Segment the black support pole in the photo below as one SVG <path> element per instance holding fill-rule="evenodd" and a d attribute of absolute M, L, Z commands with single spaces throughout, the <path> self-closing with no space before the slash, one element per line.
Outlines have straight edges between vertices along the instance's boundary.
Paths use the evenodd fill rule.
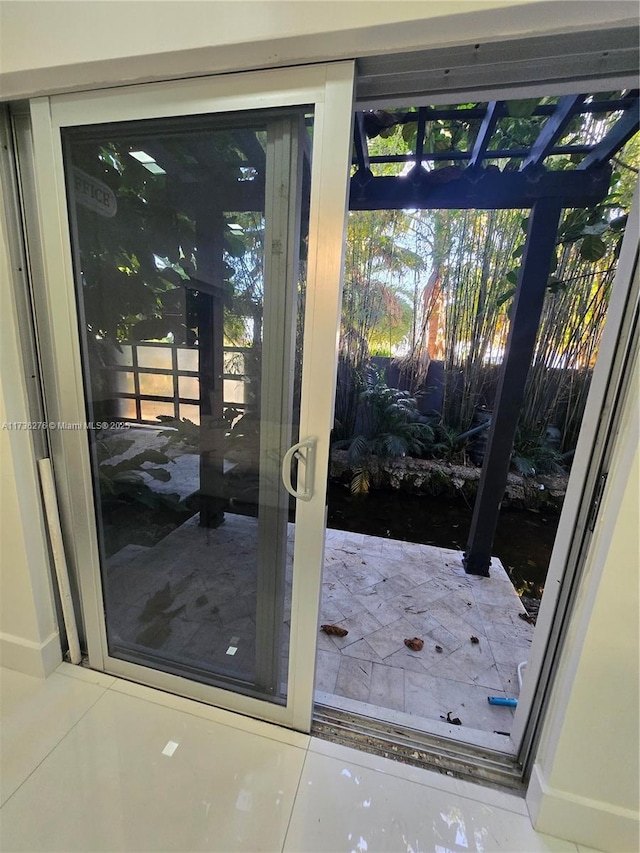
<path fill-rule="evenodd" d="M 466 573 L 488 577 L 493 542 L 501 504 L 506 487 L 513 442 L 524 394 L 526 381 L 534 353 L 537 335 L 562 207 L 557 200 L 541 199 L 533 206 L 529 221 L 525 249 L 515 294 L 505 355 L 501 370 L 486 451 L 465 554 L 463 561 Z"/>
<path fill-rule="evenodd" d="M 212 204 L 200 209 L 196 221 L 199 273 L 204 288 L 197 294 L 198 340 L 200 400 L 200 486 L 199 493 L 200 515 L 200 527 L 217 528 L 224 520 L 224 510 L 226 506 L 224 476 L 224 456 L 226 423 L 223 418 L 224 362 L 224 289 L 223 237 L 224 221 L 221 211 Z"/>

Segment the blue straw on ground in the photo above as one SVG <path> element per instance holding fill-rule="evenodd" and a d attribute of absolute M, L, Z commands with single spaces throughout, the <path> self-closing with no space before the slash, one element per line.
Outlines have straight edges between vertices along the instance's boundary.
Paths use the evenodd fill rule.
<path fill-rule="evenodd" d="M 512 698 L 489 696 L 488 699 L 489 704 L 494 705 L 504 706 L 511 707 L 516 707 L 519 700 Z"/>

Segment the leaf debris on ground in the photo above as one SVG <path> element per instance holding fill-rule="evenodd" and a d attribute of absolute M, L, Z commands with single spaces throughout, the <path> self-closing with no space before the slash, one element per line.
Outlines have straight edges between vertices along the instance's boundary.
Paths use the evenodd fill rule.
<path fill-rule="evenodd" d="M 343 637 L 348 634 L 348 630 L 344 628 L 337 625 L 329 624 L 321 624 L 321 630 L 328 635 L 333 636 Z"/>

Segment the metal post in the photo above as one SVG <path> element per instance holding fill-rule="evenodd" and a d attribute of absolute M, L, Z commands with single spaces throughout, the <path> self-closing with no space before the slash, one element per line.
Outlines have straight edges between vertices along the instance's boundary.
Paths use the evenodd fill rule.
<path fill-rule="evenodd" d="M 526 379 L 532 362 L 562 206 L 557 200 L 541 199 L 534 204 L 530 215 L 525 249 L 512 309 L 510 328 L 495 401 L 491 427 L 463 563 L 467 573 L 488 577 L 494 536 L 500 509 L 506 486 L 514 437 L 524 395 Z"/>

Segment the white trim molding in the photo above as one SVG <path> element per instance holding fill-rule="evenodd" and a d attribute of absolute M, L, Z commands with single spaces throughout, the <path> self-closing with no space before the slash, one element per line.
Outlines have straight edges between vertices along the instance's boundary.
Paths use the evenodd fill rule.
<path fill-rule="evenodd" d="M 317 1 L 272 3 L 262 0 L 262 15 L 243 19 L 243 31 L 225 33 L 210 14 L 203 23 L 201 3 L 165 2 L 153 12 L 163 20 L 154 38 L 130 40 L 106 4 L 95 4 L 86 19 L 78 18 L 74 2 L 58 3 L 52 13 L 47 2 L 29 3 L 31 18 L 21 2 L 4 3 L 3 41 L 6 57 L 0 77 L 1 98 L 8 100 L 182 78 L 403 53 L 503 41 L 511 42 L 536 36 L 552 39 L 556 34 L 573 34 L 613 28 L 638 28 L 637 4 L 628 0 L 592 0 L 586 3 L 563 0 L 428 0 L 383 4 L 343 3 L 333 22 L 326 23 L 332 5 Z M 34 66 L 26 67 L 24 48 L 18 62 L 13 46 L 26 25 L 24 17 L 29 25 L 29 56 Z M 129 19 L 147 24 L 147 2 L 128 2 Z M 593 56 L 594 71 L 600 72 L 614 64 L 612 56 Z M 171 34 L 172 49 L 158 36 L 161 29 Z M 555 61 L 564 65 L 567 59 L 561 52 Z M 140 30 L 130 23 L 131 39 Z M 272 22 L 278 20 L 287 22 L 276 30 Z M 288 5 L 286 19 L 279 17 Z"/>
<path fill-rule="evenodd" d="M 62 662 L 61 644 L 59 632 L 55 631 L 47 637 L 44 641 L 39 643 L 0 631 L 0 665 L 11 670 L 16 670 L 25 674 L 37 677 L 48 677 Z"/>
<path fill-rule="evenodd" d="M 640 813 L 610 803 L 591 799 L 560 790 L 549 785 L 540 766 L 535 764 L 526 797 L 526 802 L 533 825 L 537 831 L 552 835 L 612 853 L 629 853 L 640 848 Z"/>

